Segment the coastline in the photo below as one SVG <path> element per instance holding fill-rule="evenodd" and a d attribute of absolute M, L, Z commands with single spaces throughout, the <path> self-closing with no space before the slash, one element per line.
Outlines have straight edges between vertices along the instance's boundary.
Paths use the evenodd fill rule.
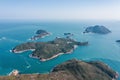
<path fill-rule="evenodd" d="M 35 51 L 35 49 L 25 49 L 27 50 L 15 51 L 17 50 L 12 50 L 13 53 L 22 53 L 28 51 Z M 11 50 L 10 51 L 11 53 Z"/>
<path fill-rule="evenodd" d="M 20 73 L 20 71 L 16 69 L 14 69 L 6 76 L 18 76 Z M 46 73 L 40 73 L 36 72 L 38 73 L 32 73 L 26 75 L 28 75 L 41 74 L 48 74 L 53 70 L 52 68 L 51 71 Z M 114 78 L 111 79 L 114 80 L 115 80 L 119 78 L 119 74 L 116 70 L 115 72 L 116 74 Z M 110 67 L 110 66 L 104 63 L 107 67 L 108 66 L 109 69 Z M 60 54 L 65 54 L 63 53 L 62 53 Z M 21 74 L 24 75 L 24 74 L 25 73 Z M 56 67 L 55 65 L 54 69 L 55 67 Z"/>
<path fill-rule="evenodd" d="M 61 55 L 66 54 L 64 53 L 59 53 L 49 58 L 45 59 L 40 59 L 41 62 L 42 60 L 42 62 L 50 60 L 55 58 Z"/>
<path fill-rule="evenodd" d="M 40 61 L 42 61 L 42 62 L 50 60 L 55 58 L 61 55 L 65 54 L 69 54 L 73 52 L 78 46 L 76 45 L 74 45 L 74 48 L 69 51 L 65 53 L 59 53 L 49 58 L 45 59 L 40 59 Z M 39 59 L 38 57 L 34 56 L 33 56 L 30 54 L 29 56 L 32 58 Z"/>
<path fill-rule="evenodd" d="M 12 75 L 17 76 L 19 74 L 19 70 L 15 69 L 14 69 L 7 75 L 10 76 Z"/>
<path fill-rule="evenodd" d="M 40 61 L 42 61 L 42 62 L 50 60 L 55 58 L 61 55 L 65 54 L 69 54 L 73 52 L 78 46 L 76 45 L 74 45 L 74 48 L 69 51 L 65 53 L 62 53 L 62 52 L 52 56 L 52 57 L 45 59 L 40 59 Z M 25 50 L 20 51 L 12 50 L 13 53 L 22 53 L 28 51 L 35 51 L 35 49 L 27 49 Z M 29 57 L 37 59 L 39 59 L 37 56 L 32 56 L 32 54 L 30 54 Z M 11 51 L 11 50 L 10 49 L 10 51 Z"/>
<path fill-rule="evenodd" d="M 66 53 L 59 53 L 49 58 L 45 59 L 39 59 L 38 57 L 34 56 L 33 57 L 31 53 L 29 56 L 29 57 L 33 58 L 38 59 L 43 62 L 53 59 L 61 55 L 66 54 L 72 53 L 73 50 L 70 51 Z"/>
<path fill-rule="evenodd" d="M 38 40 L 40 38 L 44 38 L 48 36 L 52 35 L 52 33 L 48 33 L 40 36 L 39 35 L 31 37 L 29 40 Z"/>
<path fill-rule="evenodd" d="M 59 53 L 49 58 L 45 59 L 40 59 L 40 61 L 42 61 L 42 62 L 50 60 L 64 54 L 68 54 L 72 53 L 74 49 L 70 50 L 69 52 L 63 53 Z M 26 49 L 28 50 L 16 51 L 11 51 L 17 54 L 18 53 L 22 53 L 28 51 L 35 51 L 35 49 Z M 29 57 L 37 59 L 39 59 L 38 57 L 34 56 L 33 57 L 31 53 L 29 56 Z"/>

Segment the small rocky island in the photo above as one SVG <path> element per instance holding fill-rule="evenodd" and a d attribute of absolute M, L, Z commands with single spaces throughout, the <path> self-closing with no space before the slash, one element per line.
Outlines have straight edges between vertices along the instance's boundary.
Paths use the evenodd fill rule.
<path fill-rule="evenodd" d="M 89 32 L 101 34 L 107 34 L 111 32 L 111 31 L 104 26 L 97 25 L 93 26 L 87 27 L 83 33 L 89 33 Z"/>
<path fill-rule="evenodd" d="M 120 43 L 120 40 L 117 40 L 115 41 Z"/>
<path fill-rule="evenodd" d="M 98 61 L 92 61 L 88 62 L 76 60 L 77 59 L 71 59 L 73 60 L 69 60 L 61 64 L 60 64 L 54 68 L 53 69 L 49 74 L 20 74 L 17 76 L 2 76 L 1 75 L 0 80 L 117 80 L 118 76 L 118 73 L 112 70 L 110 67 L 103 63 Z"/>
<path fill-rule="evenodd" d="M 66 38 L 69 38 L 75 35 L 71 33 L 64 33 L 64 36 L 66 36 Z"/>
<path fill-rule="evenodd" d="M 21 53 L 25 51 L 31 50 L 34 52 L 29 56 L 40 59 L 42 61 L 44 61 L 52 59 L 56 57 L 65 53 L 72 53 L 73 50 L 78 46 L 83 46 L 88 45 L 88 42 L 78 42 L 72 39 L 68 38 L 56 38 L 55 40 L 46 42 L 29 42 L 21 44 L 15 47 L 12 51 L 12 52 L 17 53 Z"/>
<path fill-rule="evenodd" d="M 46 36 L 50 35 L 50 33 L 44 30 L 40 30 L 42 29 L 36 31 L 36 35 L 31 38 L 31 40 L 38 40 L 36 39 L 42 38 Z"/>
<path fill-rule="evenodd" d="M 73 36 L 75 34 L 69 33 L 64 33 L 65 36 Z"/>

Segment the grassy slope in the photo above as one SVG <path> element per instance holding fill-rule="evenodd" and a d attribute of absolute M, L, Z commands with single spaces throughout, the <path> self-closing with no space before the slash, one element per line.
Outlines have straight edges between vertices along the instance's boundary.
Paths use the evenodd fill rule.
<path fill-rule="evenodd" d="M 31 74 L 14 76 L 8 76 L 0 77 L 0 80 L 112 80 L 113 76 L 114 78 L 116 74 L 116 72 L 111 69 L 106 65 L 100 62 L 88 62 L 80 61 L 73 59 L 75 60 L 70 60 L 55 67 L 51 73 L 49 74 Z"/>

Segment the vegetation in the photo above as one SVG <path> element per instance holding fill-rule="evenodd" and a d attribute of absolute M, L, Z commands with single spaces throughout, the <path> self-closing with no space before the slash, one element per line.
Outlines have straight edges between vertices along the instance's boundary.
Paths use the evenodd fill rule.
<path fill-rule="evenodd" d="M 35 40 L 41 38 L 50 34 L 51 33 L 46 32 L 48 31 L 42 30 L 37 30 L 36 33 L 36 35 L 31 38 L 31 40 Z"/>
<path fill-rule="evenodd" d="M 53 71 L 48 74 L 22 74 L 15 76 L 6 76 L 0 77 L 0 80 L 115 80 L 117 79 L 116 74 L 117 76 L 117 73 L 111 69 L 106 65 L 101 62 L 96 61 L 92 62 L 94 61 L 91 62 L 79 61 L 75 59 L 71 60 L 70 60 L 59 65 L 54 68 Z"/>
<path fill-rule="evenodd" d="M 35 52 L 34 50 L 32 56 L 35 57 L 39 58 L 40 59 L 47 59 L 53 57 L 55 55 L 59 54 L 60 53 L 64 53 L 71 52 L 73 49 L 74 51 L 75 45 L 86 45 L 89 43 L 87 42 L 77 42 L 72 39 L 64 38 L 56 38 L 55 40 L 47 42 L 29 42 L 21 44 L 17 46 L 13 49 L 13 52 L 18 53 L 16 52 L 25 51 L 31 49 L 35 49 Z"/>
<path fill-rule="evenodd" d="M 76 78 L 74 79 L 77 80 L 110 80 L 118 78 L 115 76 L 118 74 L 106 65 L 101 62 L 95 61 L 89 62 L 79 61 L 75 59 L 72 60 L 70 60 L 64 63 L 57 66 L 53 69 L 53 72 L 63 71 L 67 72 Z"/>
<path fill-rule="evenodd" d="M 87 27 L 85 31 L 83 32 L 85 33 L 89 33 L 89 32 L 101 34 L 107 34 L 111 32 L 110 30 L 103 26 L 97 25 L 93 26 Z"/>

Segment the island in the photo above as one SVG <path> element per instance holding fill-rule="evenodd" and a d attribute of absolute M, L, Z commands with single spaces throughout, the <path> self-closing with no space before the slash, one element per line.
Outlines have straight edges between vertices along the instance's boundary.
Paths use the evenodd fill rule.
<path fill-rule="evenodd" d="M 74 36 L 74 34 L 70 33 L 64 33 L 64 36 L 66 36 L 66 38 L 71 38 L 69 37 Z"/>
<path fill-rule="evenodd" d="M 16 76 L 13 75 L 9 76 L 2 76 L 1 75 L 0 80 L 117 80 L 118 76 L 118 73 L 111 69 L 110 67 L 103 63 L 98 61 L 80 61 L 76 59 L 72 59 L 60 64 L 53 68 L 53 70 L 48 74 L 19 74 Z"/>
<path fill-rule="evenodd" d="M 83 46 L 88 45 L 88 42 L 78 42 L 72 39 L 68 38 L 56 38 L 55 40 L 46 42 L 29 42 L 18 45 L 14 48 L 13 48 L 12 52 L 15 53 L 20 53 L 30 50 L 32 51 L 32 54 L 29 56 L 31 57 L 39 59 L 42 61 L 46 61 L 54 58 L 58 56 L 63 54 L 72 53 L 74 49 L 78 46 Z"/>
<path fill-rule="evenodd" d="M 115 41 L 120 43 L 120 40 L 117 40 Z"/>
<path fill-rule="evenodd" d="M 89 32 L 101 34 L 107 34 L 111 32 L 111 31 L 104 26 L 97 25 L 93 26 L 87 27 L 83 33 L 89 33 Z"/>
<path fill-rule="evenodd" d="M 69 33 L 64 33 L 65 36 L 73 36 L 75 34 Z"/>
<path fill-rule="evenodd" d="M 50 35 L 50 33 L 44 30 L 40 30 L 42 29 L 36 31 L 36 35 L 31 38 L 31 40 L 38 40 L 36 39 L 42 38 L 46 36 Z"/>

